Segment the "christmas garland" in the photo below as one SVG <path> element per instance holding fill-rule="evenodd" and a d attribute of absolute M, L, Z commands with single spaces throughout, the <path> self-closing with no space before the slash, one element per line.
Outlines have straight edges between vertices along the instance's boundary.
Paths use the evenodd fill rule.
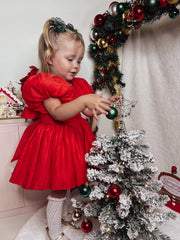
<path fill-rule="evenodd" d="M 106 85 L 112 95 L 118 94 L 121 88 L 125 87 L 125 83 L 123 83 L 122 78 L 123 75 L 118 68 L 119 64 L 119 58 L 117 53 L 117 49 L 123 46 L 132 31 L 138 29 L 147 23 L 151 23 L 155 21 L 160 19 L 164 15 L 168 15 L 172 19 L 176 19 L 179 15 L 179 9 L 177 8 L 180 3 L 180 0 L 135 0 L 137 1 L 117 2 L 112 2 L 109 6 L 109 10 L 103 14 L 99 14 L 95 16 L 94 20 L 94 24 L 91 30 L 91 38 L 92 42 L 89 46 L 89 52 L 95 63 L 94 76 L 95 79 L 92 84 L 94 91 L 104 89 Z"/>

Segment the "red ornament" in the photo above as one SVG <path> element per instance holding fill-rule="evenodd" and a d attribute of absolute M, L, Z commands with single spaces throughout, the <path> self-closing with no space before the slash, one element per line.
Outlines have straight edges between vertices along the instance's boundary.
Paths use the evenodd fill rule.
<path fill-rule="evenodd" d="M 110 39 L 109 37 L 109 42 L 112 44 L 116 43 L 115 42 L 115 38 L 111 37 Z"/>
<path fill-rule="evenodd" d="M 92 222 L 87 219 L 85 219 L 81 224 L 81 228 L 83 232 L 88 233 L 92 230 Z"/>
<path fill-rule="evenodd" d="M 99 26 L 103 24 L 104 20 L 104 16 L 101 14 L 99 14 L 95 16 L 94 20 L 94 24 L 97 26 Z"/>
<path fill-rule="evenodd" d="M 132 10 L 131 14 L 133 19 L 137 21 L 141 21 L 143 19 L 145 14 L 144 13 L 144 9 L 142 5 L 136 5 Z"/>
<path fill-rule="evenodd" d="M 121 193 L 120 187 L 116 185 L 111 185 L 108 190 L 108 194 L 111 198 L 115 198 L 114 199 L 118 197 Z"/>
<path fill-rule="evenodd" d="M 160 0 L 160 3 L 161 7 L 166 7 L 167 5 L 167 0 Z"/>
<path fill-rule="evenodd" d="M 171 168 L 171 172 L 174 174 L 178 173 L 177 172 L 177 167 L 176 166 L 172 166 Z"/>

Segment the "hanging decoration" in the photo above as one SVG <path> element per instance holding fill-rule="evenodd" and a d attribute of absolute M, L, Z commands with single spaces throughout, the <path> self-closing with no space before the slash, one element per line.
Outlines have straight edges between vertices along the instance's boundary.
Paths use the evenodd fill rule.
<path fill-rule="evenodd" d="M 125 84 L 122 79 L 123 75 L 120 71 L 119 68 L 120 63 L 117 51 L 118 48 L 123 46 L 127 40 L 132 31 L 138 29 L 147 23 L 152 23 L 157 20 L 158 20 L 164 15 L 168 15 L 172 19 L 176 19 L 179 15 L 179 11 L 178 7 L 180 3 L 180 0 L 132 0 L 134 1 L 119 2 L 115 1 L 110 4 L 108 9 L 104 14 L 100 13 L 95 16 L 94 20 L 94 24 L 91 29 L 90 37 L 92 42 L 89 46 L 89 52 L 95 63 L 94 76 L 94 80 L 92 84 L 94 91 L 102 91 L 106 86 L 109 90 L 111 95 L 121 95 L 121 89 L 125 87 Z M 122 127 L 117 123 L 117 130 Z M 123 117 L 119 112 L 118 119 Z M 114 121 L 118 121 L 115 117 Z"/>
<path fill-rule="evenodd" d="M 85 219 L 81 224 L 81 228 L 83 232 L 88 233 L 92 230 L 92 223 L 89 219 L 85 218 Z"/>
<path fill-rule="evenodd" d="M 111 110 L 107 113 L 109 114 L 105 116 L 109 119 L 113 119 L 117 117 L 118 115 L 118 111 L 115 107 L 111 107 Z"/>
<path fill-rule="evenodd" d="M 73 213 L 72 215 L 72 219 L 75 223 L 76 222 L 80 220 L 82 216 L 82 212 L 81 209 L 76 208 Z"/>
<path fill-rule="evenodd" d="M 91 192 L 91 189 L 89 185 L 88 186 L 88 181 L 87 183 L 80 186 L 79 189 L 79 195 L 84 198 L 88 197 Z"/>
<path fill-rule="evenodd" d="M 115 101 L 111 107 L 111 109 L 106 116 L 109 119 L 114 121 L 114 126 L 117 131 L 120 129 L 122 129 L 124 126 L 122 119 L 126 117 L 133 117 L 132 112 L 133 114 L 133 109 L 135 108 L 136 102 L 137 101 L 132 101 L 125 98 L 121 92 L 119 95 L 119 98 Z"/>
<path fill-rule="evenodd" d="M 119 197 L 121 193 L 120 187 L 118 185 L 114 184 L 112 185 L 108 188 L 108 194 L 111 198 L 115 199 Z"/>

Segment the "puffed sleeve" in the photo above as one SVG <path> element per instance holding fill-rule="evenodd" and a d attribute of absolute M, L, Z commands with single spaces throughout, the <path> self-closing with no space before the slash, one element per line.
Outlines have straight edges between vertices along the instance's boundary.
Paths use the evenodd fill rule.
<path fill-rule="evenodd" d="M 57 76 L 52 76 L 48 73 L 40 73 L 37 75 L 31 76 L 24 85 L 22 89 L 22 96 L 27 106 L 25 108 L 22 113 L 22 117 L 29 119 L 33 119 L 38 118 L 41 113 L 43 114 L 47 114 L 48 113 L 44 106 L 43 101 L 48 98 L 51 97 L 60 98 L 61 101 L 64 102 L 70 101 L 72 97 L 71 95 L 72 93 L 72 86 L 63 79 Z"/>
<path fill-rule="evenodd" d="M 92 88 L 86 80 L 82 78 L 76 78 L 73 80 L 73 84 L 76 89 L 77 96 L 79 96 L 87 94 L 91 94 L 93 93 L 93 89 Z"/>

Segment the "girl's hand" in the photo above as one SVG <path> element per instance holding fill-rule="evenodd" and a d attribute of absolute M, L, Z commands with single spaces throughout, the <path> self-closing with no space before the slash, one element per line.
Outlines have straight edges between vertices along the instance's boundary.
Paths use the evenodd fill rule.
<path fill-rule="evenodd" d="M 82 96 L 84 99 L 86 107 L 91 111 L 96 120 L 98 120 L 98 116 L 96 115 L 100 114 L 104 114 L 107 115 L 110 110 L 109 104 L 110 106 L 111 102 L 111 101 L 107 99 L 102 97 L 101 95 L 93 94 L 87 94 L 89 95 L 84 95 Z"/>

